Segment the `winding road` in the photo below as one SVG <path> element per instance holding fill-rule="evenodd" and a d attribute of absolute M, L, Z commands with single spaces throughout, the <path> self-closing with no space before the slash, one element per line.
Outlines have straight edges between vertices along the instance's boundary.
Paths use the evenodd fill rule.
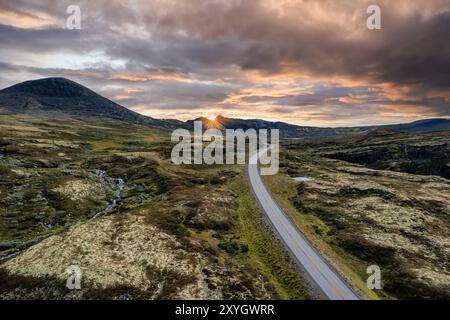
<path fill-rule="evenodd" d="M 283 243 L 295 260 L 317 286 L 325 296 L 331 300 L 360 300 L 347 283 L 334 271 L 292 223 L 291 221 L 272 197 L 261 179 L 258 168 L 258 159 L 270 149 L 264 149 L 250 158 L 248 166 L 248 179 L 254 195 L 265 215 Z"/>

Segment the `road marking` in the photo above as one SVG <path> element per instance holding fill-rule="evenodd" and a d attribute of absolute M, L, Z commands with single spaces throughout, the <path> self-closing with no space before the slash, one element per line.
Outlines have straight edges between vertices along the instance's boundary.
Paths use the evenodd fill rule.
<path fill-rule="evenodd" d="M 268 217 L 281 237 L 285 242 L 288 247 L 294 245 L 300 250 L 293 253 L 302 264 L 306 267 L 305 263 L 309 264 L 308 271 L 317 284 L 329 298 L 329 291 L 324 290 L 317 278 L 311 272 L 311 268 L 315 269 L 318 274 L 328 285 L 338 299 L 350 299 L 359 298 L 355 295 L 347 295 L 347 291 L 352 292 L 343 281 L 330 268 L 328 272 L 333 276 L 328 278 L 321 269 L 306 251 L 302 244 L 304 242 L 317 258 L 317 261 L 329 268 L 327 264 L 319 254 L 314 251 L 314 249 L 301 234 L 292 223 L 273 198 L 264 184 L 260 176 L 257 164 L 249 164 L 248 167 L 250 183 L 255 192 L 256 196 L 266 212 Z M 254 156 L 258 157 L 268 150 L 264 150 Z M 345 288 L 349 290 L 341 291 L 339 287 Z M 336 283 L 334 277 L 340 284 Z M 291 245 L 287 239 L 290 239 Z M 302 256 L 306 258 L 306 260 Z"/>
<path fill-rule="evenodd" d="M 328 283 L 336 295 L 341 298 L 344 299 L 343 293 L 337 288 L 337 284 L 331 279 L 325 276 L 318 266 L 313 260 L 306 252 L 301 244 L 297 238 L 293 236 L 286 226 L 284 222 L 281 221 L 277 214 L 273 217 L 279 224 L 280 228 L 284 230 L 284 234 L 291 238 L 297 245 L 307 259 L 310 265 L 315 268 L 318 272 Z M 261 193 L 265 198 L 265 203 L 269 206 L 271 210 L 275 213 L 281 210 L 276 206 L 274 207 L 275 202 L 268 192 L 267 188 L 263 185 L 262 181 L 258 181 L 257 186 Z M 271 216 L 268 218 L 272 220 Z"/>

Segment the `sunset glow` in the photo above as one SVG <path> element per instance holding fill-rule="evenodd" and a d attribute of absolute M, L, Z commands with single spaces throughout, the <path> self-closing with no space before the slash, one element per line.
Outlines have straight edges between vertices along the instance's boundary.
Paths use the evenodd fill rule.
<path fill-rule="evenodd" d="M 175 1 L 78 1 L 82 16 L 82 30 L 68 30 L 65 25 L 68 1 L 27 1 L 0 3 L 0 89 L 24 80 L 56 76 L 69 78 L 91 88 L 122 105 L 142 114 L 158 118 L 194 119 L 205 114 L 211 121 L 215 118 L 209 113 L 231 117 L 271 119 L 304 125 L 325 126 L 343 126 L 405 122 L 424 118 L 449 116 L 450 58 L 449 32 L 450 28 L 450 2 L 443 0 L 421 0 L 377 1 L 383 11 L 382 30 L 366 29 L 367 7 L 371 2 L 366 0 L 350 1 L 211 1 L 197 0 Z"/>

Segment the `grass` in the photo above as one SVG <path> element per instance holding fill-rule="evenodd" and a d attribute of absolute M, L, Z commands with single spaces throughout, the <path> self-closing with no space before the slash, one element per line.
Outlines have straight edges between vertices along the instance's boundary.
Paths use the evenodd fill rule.
<path fill-rule="evenodd" d="M 118 155 L 116 160 L 113 155 L 118 151 L 131 145 L 148 146 L 152 141 L 160 142 L 164 140 L 162 133 L 145 127 L 117 122 L 106 122 L 99 126 L 87 120 L 83 122 L 71 119 L 48 121 L 50 119 L 21 116 L 1 116 L 0 121 L 0 152 L 5 155 L 0 160 L 0 242 L 9 244 L 0 246 L 0 254 L 4 255 L 20 247 L 23 243 L 40 236 L 59 232 L 68 224 L 85 220 L 105 207 L 114 198 L 112 185 L 94 177 L 90 172 L 91 169 L 99 169 L 104 165 L 110 176 L 126 178 L 130 183 L 126 189 L 130 198 L 145 193 L 144 201 L 156 195 L 162 193 L 166 188 L 164 178 L 158 175 L 153 164 L 146 160 L 136 163 Z M 83 199 L 75 201 L 59 189 L 67 183 L 76 180 L 97 188 L 102 185 L 102 192 L 92 193 Z M 135 206 L 134 200 L 130 199 L 127 204 L 128 208 Z M 110 155 L 112 159 L 110 163 L 106 161 Z"/>
<path fill-rule="evenodd" d="M 245 183 L 242 178 L 234 185 L 239 196 L 239 206 L 238 210 L 241 229 L 241 236 L 248 244 L 250 257 L 264 274 L 266 275 L 275 286 L 276 290 L 279 294 L 281 299 L 308 299 L 309 297 L 302 278 L 299 275 L 298 271 L 293 265 L 279 243 L 269 231 L 261 215 L 261 212 L 255 204 Z"/>
<path fill-rule="evenodd" d="M 445 251 L 447 240 L 449 198 L 447 181 L 441 177 L 404 173 L 410 169 L 395 166 L 396 161 L 387 160 L 382 164 L 390 168 L 392 163 L 394 171 L 374 170 L 327 157 L 338 152 L 352 156 L 361 151 L 370 153 L 366 143 L 370 146 L 374 137 L 368 142 L 361 140 L 359 146 L 351 140 L 336 141 L 330 144 L 320 141 L 299 143 L 286 148 L 282 154 L 279 175 L 264 178 L 265 184 L 285 211 L 313 245 L 328 257 L 331 264 L 369 299 L 448 299 L 449 277 Z M 432 159 L 436 150 L 425 146 L 442 143 L 442 133 L 421 135 L 399 135 L 401 139 L 413 139 L 415 144 L 424 146 L 420 156 L 425 159 L 429 153 Z M 373 264 L 379 265 L 382 272 L 382 290 L 368 290 L 366 286 L 366 268 Z M 292 178 L 297 175 L 311 177 L 311 181 L 303 183 L 294 182 Z M 389 140 L 382 138 L 379 143 L 390 144 Z M 346 145 L 352 143 L 352 149 L 346 150 Z"/>
<path fill-rule="evenodd" d="M 1 266 L 14 266 L 8 277 L 18 289 L 23 281 L 24 297 L 32 297 L 35 290 L 25 283 L 34 280 L 29 275 L 49 274 L 58 275 L 61 266 L 53 260 L 68 254 L 76 261 L 89 261 L 94 270 L 102 270 L 102 263 L 108 259 L 125 275 L 129 272 L 142 275 L 137 279 L 146 279 L 148 286 L 131 287 L 126 279 L 118 284 L 100 273 L 93 271 L 90 277 L 101 283 L 101 287 L 87 287 L 81 297 L 91 299 L 113 299 L 127 292 L 136 299 L 173 299 L 187 285 L 196 287 L 197 282 L 190 274 L 173 272 L 163 267 L 172 264 L 190 266 L 197 279 L 204 279 L 205 283 L 195 288 L 201 295 L 206 283 L 210 297 L 221 297 L 225 299 L 304 299 L 308 297 L 302 280 L 284 252 L 268 231 L 246 188 L 241 166 L 174 166 L 170 160 L 171 143 L 165 134 L 145 127 L 118 123 L 93 123 L 68 119 L 54 122 L 20 117 L 18 122 L 22 128 L 29 127 L 29 131 L 23 130 L 20 134 L 0 128 L 0 152 L 7 154 L 0 161 L 0 171 L 3 175 L 0 184 L 0 200 L 10 204 L 9 216 L 0 209 L 0 248 L 2 254 L 20 246 L 27 240 L 42 235 L 51 236 L 46 242 L 32 247 L 20 256 L 29 258 L 28 264 L 19 259 L 13 259 Z M 70 232 L 64 226 L 87 220 L 89 214 L 104 206 L 113 197 L 112 189 L 103 200 L 97 193 L 88 196 L 82 204 L 75 205 L 71 199 L 75 194 L 68 192 L 64 195 L 54 190 L 73 190 L 62 187 L 75 180 L 98 182 L 90 173 L 95 169 L 105 170 L 110 177 L 124 179 L 126 184 L 121 199 L 114 210 L 97 220 L 74 225 Z M 167 246 L 149 247 L 132 257 L 136 259 L 149 252 L 163 250 L 160 261 L 148 261 L 154 267 L 129 265 L 122 257 L 142 245 L 142 237 L 151 237 L 155 235 L 165 235 L 173 240 Z M 155 230 L 153 234 L 126 231 L 131 222 L 139 218 L 140 227 Z M 65 237 L 77 231 L 76 241 L 82 246 L 77 250 Z M 66 292 L 49 286 L 43 293 L 52 292 L 65 298 Z M 97 223 L 103 223 L 111 236 L 96 244 L 97 239 L 105 237 L 105 228 L 97 229 Z M 0 123 L 8 127 L 15 125 L 11 119 L 0 117 Z M 58 222 L 53 228 L 43 227 L 41 222 L 49 220 Z M 59 142 L 43 144 L 42 139 Z M 45 243 L 59 242 L 48 248 Z M 65 254 L 47 254 L 55 250 Z M 169 259 L 175 253 L 179 261 Z M 14 289 L 8 285 L 6 295 Z M 129 248 L 121 247 L 125 240 Z M 19 207 L 17 199 L 25 204 Z M 122 239 L 124 233 L 128 234 L 126 239 Z M 120 246 L 112 245 L 120 241 Z"/>
<path fill-rule="evenodd" d="M 377 293 L 368 289 L 365 280 L 360 276 L 365 273 L 365 269 L 363 264 L 344 251 L 330 245 L 326 235 L 329 233 L 329 226 L 318 217 L 314 215 L 305 214 L 298 211 L 290 200 L 295 193 L 295 185 L 291 182 L 289 177 L 284 177 L 280 175 L 276 176 L 267 176 L 263 177 L 264 183 L 278 203 L 289 216 L 298 228 L 313 245 L 317 249 L 328 258 L 328 260 L 346 279 L 369 299 L 380 299 Z M 360 270 L 356 273 L 354 270 Z"/>

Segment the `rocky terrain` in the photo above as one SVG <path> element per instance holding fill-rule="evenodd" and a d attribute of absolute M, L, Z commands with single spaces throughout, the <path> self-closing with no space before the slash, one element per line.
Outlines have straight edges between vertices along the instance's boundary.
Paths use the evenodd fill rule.
<path fill-rule="evenodd" d="M 23 83 L 0 91 L 0 104 L 4 113 L 0 115 L 0 299 L 306 299 L 312 295 L 284 250 L 269 231 L 247 188 L 243 166 L 174 166 L 169 159 L 172 147 L 169 129 L 176 127 L 192 128 L 192 121 L 157 120 L 139 115 L 104 98 L 84 87 L 65 79 L 52 78 Z M 347 279 L 369 298 L 449 298 L 450 286 L 449 262 L 450 245 L 448 237 L 450 207 L 449 158 L 449 131 L 428 132 L 447 128 L 448 120 L 434 119 L 396 126 L 349 128 L 317 128 L 295 126 L 283 123 L 219 117 L 214 120 L 200 118 L 206 127 L 238 129 L 282 129 L 281 174 L 264 178 L 272 193 L 298 226 L 314 244 Z M 378 264 L 382 270 L 383 290 L 369 291 L 366 286 L 366 267 L 372 264 Z M 70 290 L 66 287 L 67 267 L 77 265 L 83 273 L 81 290 Z"/>
<path fill-rule="evenodd" d="M 302 280 L 289 260 L 267 231 L 250 196 L 244 180 L 242 166 L 174 166 L 170 160 L 171 143 L 166 133 L 143 126 L 111 121 L 99 121 L 20 116 L 1 116 L 0 121 L 0 167 L 2 171 L 0 193 L 0 299 L 268 299 L 279 298 L 302 299 L 308 296 Z M 77 265 L 82 271 L 81 290 L 70 290 L 66 287 L 67 267 Z"/>
<path fill-rule="evenodd" d="M 324 146 L 319 149 L 320 154 L 330 158 L 338 159 L 367 166 L 376 169 L 385 169 L 394 171 L 425 175 L 438 175 L 450 180 L 450 132 L 446 131 L 431 133 L 420 133 L 414 134 L 402 133 L 390 130 L 379 129 L 367 135 L 354 139 L 347 139 L 347 141 L 339 144 L 339 148 L 332 146 L 328 147 Z"/>
<path fill-rule="evenodd" d="M 4 89 L 0 91 L 0 112 L 8 114 L 22 114 L 48 116 L 55 118 L 73 117 L 107 119 L 118 120 L 136 124 L 140 124 L 164 130 L 173 130 L 177 128 L 184 128 L 192 130 L 194 121 L 202 121 L 204 128 L 233 129 L 279 129 L 281 137 L 294 139 L 305 138 L 317 138 L 356 135 L 369 132 L 378 128 L 391 129 L 407 132 L 430 132 L 450 129 L 450 119 L 426 119 L 410 123 L 384 126 L 368 126 L 333 128 L 302 126 L 281 122 L 275 122 L 258 119 L 237 119 L 218 116 L 213 120 L 202 117 L 184 122 L 171 119 L 155 119 L 132 111 L 96 93 L 80 84 L 65 78 L 46 78 L 23 82 Z"/>
<path fill-rule="evenodd" d="M 383 131 L 372 133 L 355 141 L 347 139 L 289 143 L 282 157 L 282 169 L 279 175 L 266 178 L 266 183 L 299 227 L 317 247 L 329 257 L 330 263 L 340 270 L 369 297 L 412 299 L 448 299 L 450 290 L 450 267 L 449 263 L 450 245 L 448 234 L 450 227 L 450 181 L 439 175 L 442 162 L 447 164 L 448 133 L 413 135 Z M 373 264 L 380 266 L 382 274 L 382 290 L 369 291 L 366 286 L 366 268 Z M 424 170 L 405 163 L 424 163 L 434 170 Z M 341 158 L 366 165 L 355 164 L 331 158 Z M 293 177 L 302 177 L 301 182 L 295 181 Z M 381 168 L 375 170 L 368 167 Z"/>

